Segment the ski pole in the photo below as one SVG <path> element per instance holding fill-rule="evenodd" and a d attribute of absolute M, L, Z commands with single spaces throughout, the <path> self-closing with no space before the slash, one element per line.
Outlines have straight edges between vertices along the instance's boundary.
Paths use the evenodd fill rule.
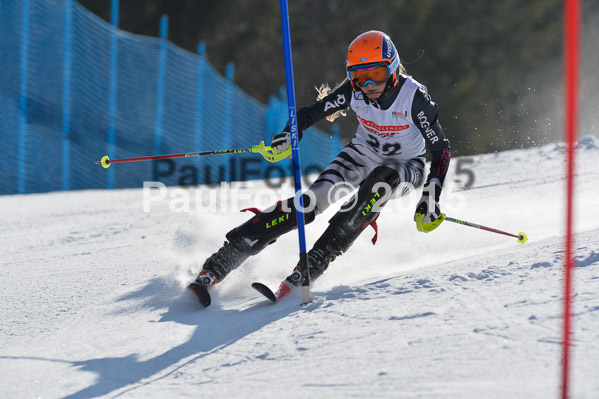
<path fill-rule="evenodd" d="M 527 241 L 527 236 L 525 233 L 521 232 L 517 235 L 496 229 L 480 225 L 465 221 L 456 219 L 442 214 L 446 220 L 451 222 L 468 226 L 492 232 L 509 236 L 516 238 L 518 238 L 518 242 L 522 244 Z"/>
<path fill-rule="evenodd" d="M 212 155 L 247 153 L 259 153 L 269 162 L 274 163 L 291 156 L 291 147 L 282 153 L 276 154 L 272 153 L 271 147 L 265 146 L 263 140 L 261 143 L 250 148 L 240 149 L 230 149 L 199 152 L 195 152 L 175 154 L 140 157 L 110 160 L 107 154 L 100 161 L 96 161 L 95 164 L 101 164 L 103 168 L 108 168 L 113 163 L 136 162 L 143 161 L 167 159 L 184 158 Z"/>

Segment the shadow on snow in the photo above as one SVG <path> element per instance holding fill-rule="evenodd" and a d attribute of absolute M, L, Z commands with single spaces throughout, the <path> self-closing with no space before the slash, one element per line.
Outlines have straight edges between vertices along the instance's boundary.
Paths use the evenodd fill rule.
<path fill-rule="evenodd" d="M 198 326 L 188 341 L 152 358 L 140 361 L 136 354 L 120 357 L 111 357 L 91 359 L 83 361 L 68 362 L 82 370 L 96 373 L 98 377 L 94 384 L 66 397 L 72 399 L 95 397 L 112 393 L 117 397 L 166 377 L 189 365 L 200 361 L 205 357 L 218 352 L 241 339 L 280 319 L 300 311 L 311 311 L 318 307 L 318 302 L 304 307 L 298 305 L 299 299 L 292 296 L 274 307 L 267 299 L 250 302 L 248 308 L 241 310 L 227 310 L 219 307 L 218 302 L 205 310 L 187 293 L 181 294 L 179 290 L 179 297 L 173 300 L 159 322 L 172 322 Z M 159 308 L 164 304 L 164 298 L 153 301 L 156 297 L 156 290 L 146 285 L 138 291 L 120 299 L 125 300 L 133 298 L 144 300 L 144 307 Z M 119 393 L 114 392 L 125 387 L 129 387 Z M 148 285 L 155 285 L 157 281 L 150 281 Z M 202 373 L 200 365 L 197 372 Z M 211 380 L 207 376 L 206 383 Z"/>

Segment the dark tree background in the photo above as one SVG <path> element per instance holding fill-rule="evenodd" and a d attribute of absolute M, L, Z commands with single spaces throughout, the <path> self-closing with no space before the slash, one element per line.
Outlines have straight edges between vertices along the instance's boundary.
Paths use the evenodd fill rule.
<path fill-rule="evenodd" d="M 428 0 L 365 1 L 349 0 L 289 0 L 289 8 L 297 102 L 298 106 L 311 104 L 317 95 L 314 86 L 326 81 L 333 85 L 345 79 L 344 61 L 348 45 L 358 34 L 373 29 L 385 31 L 392 38 L 409 73 L 426 86 L 433 98 L 440 106 L 440 120 L 457 156 L 537 145 L 561 137 L 561 115 L 547 109 L 558 109 L 562 91 L 561 75 L 563 0 L 508 0 L 496 1 Z M 182 0 L 120 0 L 120 28 L 138 34 L 157 36 L 160 16 L 169 15 L 169 41 L 194 53 L 199 42 L 206 43 L 208 60 L 223 74 L 227 61 L 235 64 L 235 83 L 250 95 L 264 103 L 285 84 L 279 4 L 275 1 L 238 0 L 234 1 Z M 109 20 L 110 0 L 79 0 L 83 5 L 104 19 Z M 348 138 L 354 134 L 356 122 L 351 112 L 346 118 L 338 119 L 343 137 Z M 584 22 L 599 9 L 599 2 L 587 0 L 583 2 Z M 316 126 L 327 132 L 330 128 L 330 123 L 323 121 Z"/>

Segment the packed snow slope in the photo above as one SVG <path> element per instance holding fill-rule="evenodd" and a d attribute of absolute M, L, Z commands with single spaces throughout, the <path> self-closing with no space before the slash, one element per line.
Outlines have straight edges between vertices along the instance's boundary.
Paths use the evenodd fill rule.
<path fill-rule="evenodd" d="M 289 185 L 275 192 L 263 183 L 181 190 L 174 187 L 159 201 L 160 189 L 69 192 L 0 197 L 0 398 L 163 398 L 167 397 L 212 398 L 557 398 L 559 390 L 564 238 L 565 170 L 563 145 L 553 144 L 542 147 L 473 157 L 459 166 L 473 172 L 474 184 L 462 189 L 468 173 L 455 173 L 460 158 L 454 159 L 442 198 L 442 210 L 451 216 L 514 233 L 527 232 L 530 241 L 522 245 L 513 238 L 447 222 L 430 234 L 417 233 L 412 217 L 418 195 L 390 202 L 379 219 L 379 240 L 375 247 L 370 241 L 374 231 L 367 229 L 348 252 L 336 260 L 312 288 L 313 303 L 301 307 L 298 291 L 274 306 L 249 287 L 254 280 L 274 284 L 289 273 L 298 261 L 297 233 L 291 233 L 246 262 L 213 290 L 213 306 L 203 310 L 184 288 L 201 267 L 204 260 L 223 243 L 225 233 L 250 217 L 239 209 L 255 206 L 263 208 L 271 201 L 289 195 Z M 599 150 L 596 138 L 585 137 L 577 149 L 575 311 L 572 381 L 573 398 L 599 398 L 599 172 L 595 165 Z M 309 247 L 317 238 L 336 209 L 331 209 L 306 228 Z M 113 165 L 117 173 L 126 173 L 127 165 Z"/>

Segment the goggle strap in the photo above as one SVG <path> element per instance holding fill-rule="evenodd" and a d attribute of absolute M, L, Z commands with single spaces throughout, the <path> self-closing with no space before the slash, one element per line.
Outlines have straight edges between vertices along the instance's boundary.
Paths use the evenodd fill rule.
<path fill-rule="evenodd" d="M 390 65 L 388 66 L 389 70 L 389 74 L 390 76 L 396 71 L 399 66 L 399 57 L 396 55 L 394 59 Z"/>

